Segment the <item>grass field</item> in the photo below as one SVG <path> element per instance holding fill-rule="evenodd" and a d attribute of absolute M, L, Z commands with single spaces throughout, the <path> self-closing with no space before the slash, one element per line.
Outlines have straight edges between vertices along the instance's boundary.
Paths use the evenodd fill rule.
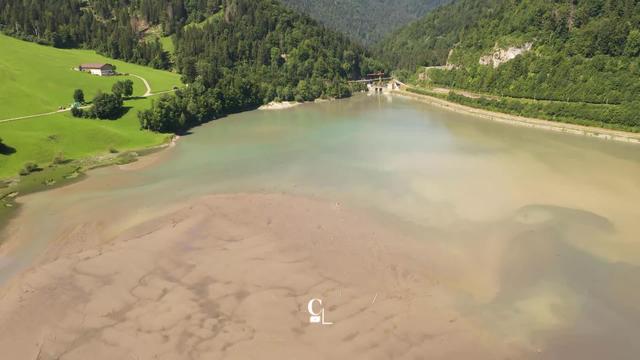
<path fill-rule="evenodd" d="M 138 110 L 150 106 L 151 98 L 138 99 L 126 101 L 125 106 L 130 107 L 126 115 L 117 120 L 103 120 L 75 118 L 68 112 L 0 124 L 0 136 L 5 144 L 15 149 L 15 153 L 7 155 L 0 155 L 0 178 L 16 176 L 25 163 L 31 161 L 42 166 L 52 162 L 53 158 L 60 152 L 68 159 L 75 159 L 107 153 L 112 147 L 120 151 L 147 147 L 157 145 L 166 140 L 167 135 L 159 134 L 140 130 L 137 114 Z"/>
<path fill-rule="evenodd" d="M 59 105 L 71 103 L 74 88 L 82 88 L 88 101 L 99 90 L 110 91 L 111 84 L 123 77 L 99 77 L 77 72 L 70 68 L 84 62 L 107 62 L 116 65 L 119 71 L 140 75 L 149 81 L 153 92 L 168 90 L 180 84 L 179 75 L 106 58 L 87 50 L 62 50 L 14 39 L 0 34 L 0 120 L 12 117 L 55 111 Z M 66 159 L 76 159 L 108 153 L 112 147 L 120 151 L 144 148 L 162 143 L 168 136 L 140 130 L 136 112 L 150 106 L 151 98 L 126 100 L 125 105 L 130 110 L 119 120 L 98 120 L 74 118 L 67 112 L 8 122 L 0 122 L 0 137 L 9 148 L 0 154 L 0 178 L 15 177 L 26 162 L 34 162 L 41 166 L 51 163 L 56 154 L 62 153 Z M 134 83 L 135 95 L 142 95 L 146 90 L 140 79 L 129 77 Z"/>
<path fill-rule="evenodd" d="M 124 77 L 100 77 L 72 70 L 82 63 L 110 63 L 116 66 L 118 72 L 135 74 L 143 77 L 149 82 L 153 92 L 168 90 L 180 83 L 180 77 L 176 74 L 107 58 L 88 50 L 63 50 L 23 41 L 0 34 L 0 105 L 0 120 L 9 118 L 54 111 L 61 105 L 69 105 L 72 101 L 73 89 L 80 88 L 84 90 L 86 99 L 90 100 L 99 90 L 109 91 L 113 83 Z M 134 81 L 134 95 L 142 95 L 146 91 L 142 81 L 134 77 L 126 77 Z"/>
<path fill-rule="evenodd" d="M 175 49 L 175 47 L 172 39 L 171 36 L 163 36 L 165 37 L 160 37 L 160 41 L 164 50 L 168 52 L 173 56 Z"/>

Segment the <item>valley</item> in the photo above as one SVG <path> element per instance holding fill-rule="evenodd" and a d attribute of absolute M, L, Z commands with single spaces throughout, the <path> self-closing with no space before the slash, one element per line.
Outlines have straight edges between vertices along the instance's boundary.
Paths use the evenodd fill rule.
<path fill-rule="evenodd" d="M 0 5 L 0 341 L 1 357 L 13 360 L 214 359 L 594 359 L 637 360 L 640 348 L 634 336 L 640 331 L 640 236 L 637 225 L 640 197 L 640 2 L 636 0 L 517 1 L 507 0 L 318 0 L 4 0 Z"/>

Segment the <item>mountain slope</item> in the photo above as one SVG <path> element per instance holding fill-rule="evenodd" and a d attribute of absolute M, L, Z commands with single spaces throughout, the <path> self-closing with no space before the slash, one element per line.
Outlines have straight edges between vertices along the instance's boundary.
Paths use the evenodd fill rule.
<path fill-rule="evenodd" d="M 571 1 L 519 0 L 458 0 L 431 13 L 421 20 L 394 33 L 378 46 L 377 51 L 390 63 L 399 68 L 413 69 L 417 66 L 444 65 L 448 61 L 454 69 L 430 71 L 429 78 L 436 85 L 461 88 L 500 95 L 563 101 L 578 101 L 594 103 L 623 103 L 635 101 L 640 93 L 640 7 L 639 0 L 577 0 Z"/>
<path fill-rule="evenodd" d="M 93 49 L 106 56 L 136 63 L 165 69 L 169 67 L 169 58 L 158 41 L 143 41 L 143 33 L 148 27 L 153 19 L 137 5 L 155 1 L 158 5 L 163 4 L 168 0 L 142 0 L 129 3 L 104 0 L 34 0 L 30 1 L 14 0 L 2 0 L 0 4 L 0 30 L 12 36 L 39 43 L 51 45 L 60 48 L 73 48 L 84 47 Z M 173 16 L 166 19 L 173 21 Z"/>
<path fill-rule="evenodd" d="M 419 20 L 407 25 L 388 35 L 379 43 L 375 45 L 376 53 L 382 58 L 397 68 L 413 69 L 417 66 L 429 66 L 444 65 L 451 49 L 464 37 L 465 33 L 477 25 L 481 19 L 493 17 L 497 6 L 503 0 L 457 0 L 450 4 L 442 6 L 434 10 Z"/>
<path fill-rule="evenodd" d="M 339 31 L 364 44 L 371 44 L 378 41 L 385 35 L 403 25 L 418 19 L 432 9 L 450 0 L 281 0 L 294 9 L 307 14 L 331 28 Z"/>

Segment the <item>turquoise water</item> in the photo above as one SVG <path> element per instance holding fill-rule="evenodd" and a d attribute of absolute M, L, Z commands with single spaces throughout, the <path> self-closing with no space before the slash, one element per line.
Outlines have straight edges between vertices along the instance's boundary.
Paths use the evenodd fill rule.
<path fill-rule="evenodd" d="M 124 213 L 134 218 L 184 199 L 219 192 L 279 192 L 324 198 L 364 209 L 388 225 L 440 246 L 442 252 L 422 255 L 455 299 L 460 310 L 479 324 L 513 342 L 544 351 L 542 358 L 639 358 L 640 344 L 634 340 L 640 329 L 640 147 L 501 124 L 445 111 L 403 97 L 362 97 L 320 104 L 307 104 L 284 111 L 256 111 L 230 116 L 193 130 L 154 165 L 134 172 L 107 167 L 93 172 L 88 180 L 67 189 L 62 198 L 57 191 L 29 196 L 21 217 L 34 225 L 24 246 L 0 261 L 0 279 L 29 264 L 57 230 L 91 215 L 106 223 Z M 60 218 L 58 209 L 78 208 L 78 219 Z"/>

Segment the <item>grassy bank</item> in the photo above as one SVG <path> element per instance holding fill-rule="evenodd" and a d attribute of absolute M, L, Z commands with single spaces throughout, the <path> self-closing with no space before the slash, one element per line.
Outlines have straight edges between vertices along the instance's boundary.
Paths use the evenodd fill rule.
<path fill-rule="evenodd" d="M 16 212 L 18 205 L 15 200 L 18 195 L 23 195 L 51 189 L 73 183 L 82 179 L 86 170 L 105 166 L 126 164 L 137 160 L 138 157 L 161 149 L 165 145 L 159 145 L 154 147 L 147 147 L 139 150 L 105 154 L 97 156 L 65 160 L 59 163 L 52 163 L 45 166 L 40 166 L 28 175 L 0 181 L 0 230 L 7 223 Z M 167 142 L 171 138 L 166 138 Z"/>
<path fill-rule="evenodd" d="M 98 77 L 72 70 L 81 63 L 113 63 L 119 72 L 134 74 L 145 78 L 149 83 L 153 92 L 165 91 L 181 85 L 177 74 L 110 59 L 87 50 L 63 50 L 19 40 L 0 34 L 0 84 L 0 137 L 4 145 L 0 147 L 0 180 L 0 204 L 0 226 L 14 213 L 16 196 L 60 186 L 81 178 L 84 170 L 99 166 L 130 162 L 136 158 L 135 151 L 152 148 L 167 142 L 171 136 L 141 130 L 136 112 L 151 107 L 151 98 L 134 98 L 124 101 L 126 112 L 118 120 L 104 120 L 76 118 L 68 112 L 62 112 L 11 121 L 3 121 L 11 118 L 53 112 L 61 105 L 69 106 L 74 89 L 81 88 L 89 102 L 98 91 L 110 92 L 113 83 L 124 78 L 134 81 L 134 97 L 146 93 L 143 81 L 133 76 Z M 35 164 L 29 175 L 18 175 L 27 163 Z"/>
<path fill-rule="evenodd" d="M 66 159 L 80 159 L 109 153 L 116 150 L 120 152 L 128 150 L 149 147 L 163 143 L 167 138 L 167 134 L 159 134 L 141 130 L 137 117 L 137 111 L 149 107 L 151 103 L 150 97 L 125 101 L 127 112 L 122 118 L 115 120 L 102 120 L 75 118 L 68 112 L 4 123 L 0 123 L 0 136 L 9 149 L 5 154 L 0 155 L 0 178 L 8 178 L 17 176 L 20 169 L 28 162 L 33 162 L 41 166 L 46 166 L 52 162 L 54 158 L 60 154 Z"/>

